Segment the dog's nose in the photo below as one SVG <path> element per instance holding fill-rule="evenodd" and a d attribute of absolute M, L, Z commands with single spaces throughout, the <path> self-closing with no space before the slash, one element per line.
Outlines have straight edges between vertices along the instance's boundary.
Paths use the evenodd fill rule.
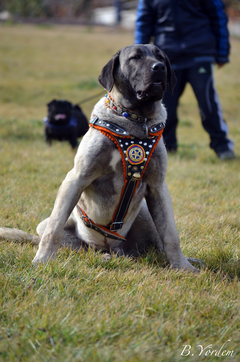
<path fill-rule="evenodd" d="M 163 73 L 166 69 L 165 65 L 164 64 L 159 62 L 160 63 L 154 63 L 151 68 L 153 72 L 154 70 L 154 72 L 163 71 Z"/>

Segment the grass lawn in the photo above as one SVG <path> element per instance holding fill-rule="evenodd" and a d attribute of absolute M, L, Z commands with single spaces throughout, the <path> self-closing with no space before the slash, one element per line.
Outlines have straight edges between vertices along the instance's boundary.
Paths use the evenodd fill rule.
<path fill-rule="evenodd" d="M 166 362 L 183 361 L 240 361 L 239 283 L 240 273 L 239 253 L 240 239 L 240 80 L 239 76 L 240 58 L 240 40 L 232 39 L 231 63 L 220 70 L 215 69 L 216 84 L 229 129 L 229 133 L 235 144 L 236 160 L 221 162 L 209 147 L 209 139 L 201 125 L 198 109 L 190 87 L 186 89 L 179 108 L 180 122 L 178 129 L 179 154 L 169 156 L 167 179 L 174 206 L 175 217 L 181 240 L 181 245 L 185 255 L 201 259 L 203 264 L 198 275 L 170 270 L 154 251 L 138 259 L 114 258 L 104 264 L 102 255 L 91 251 L 72 252 L 67 249 L 60 249 L 57 260 L 34 268 L 31 263 L 37 248 L 29 244 L 20 244 L 0 241 L 0 361 L 8 362 L 41 361 L 133 362 L 142 361 Z M 50 149 L 44 143 L 42 118 L 46 115 L 46 104 L 54 98 L 67 99 L 74 103 L 102 91 L 96 80 L 103 66 L 118 49 L 133 43 L 133 33 L 111 29 L 69 26 L 6 25 L 0 24 L 0 226 L 18 228 L 34 234 L 38 223 L 50 214 L 59 187 L 67 172 L 72 168 L 74 155 L 68 143 L 54 143 Z M 83 104 L 83 110 L 88 118 L 96 99 Z"/>

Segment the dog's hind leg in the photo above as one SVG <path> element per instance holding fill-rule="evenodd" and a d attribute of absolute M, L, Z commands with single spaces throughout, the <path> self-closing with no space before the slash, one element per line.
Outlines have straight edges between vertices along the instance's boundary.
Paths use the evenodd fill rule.
<path fill-rule="evenodd" d="M 43 220 L 43 221 L 39 223 L 36 230 L 40 238 L 42 238 L 42 236 L 46 228 L 49 218 L 49 217 Z M 67 221 L 65 225 L 64 229 L 75 229 L 76 222 L 73 216 L 71 214 Z"/>
<path fill-rule="evenodd" d="M 36 230 L 40 238 L 41 238 L 47 225 L 48 219 L 50 218 L 46 218 L 46 219 L 39 223 Z"/>
<path fill-rule="evenodd" d="M 71 214 L 66 223 L 64 227 L 64 231 L 63 236 L 61 243 L 61 246 L 63 246 L 67 247 L 71 249 L 78 249 L 82 247 L 85 247 L 85 244 L 79 238 L 76 234 L 75 230 L 76 224 L 76 222 L 74 218 Z M 37 226 L 37 232 L 40 238 L 42 238 L 42 236 L 46 228 L 49 218 L 48 218 L 44 220 Z"/>

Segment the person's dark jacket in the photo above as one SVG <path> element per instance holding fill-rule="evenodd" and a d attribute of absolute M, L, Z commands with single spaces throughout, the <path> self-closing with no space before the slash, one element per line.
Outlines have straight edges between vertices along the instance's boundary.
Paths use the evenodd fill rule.
<path fill-rule="evenodd" d="M 224 3 L 220 0 L 139 0 L 137 15 L 135 35 L 135 44 L 145 44 L 150 42 L 152 37 L 154 37 L 154 44 L 164 51 L 168 56 L 172 64 L 183 64 L 196 59 L 214 61 L 219 64 L 227 63 L 229 61 L 228 57 L 230 48 L 228 36 L 227 21 L 227 16 L 224 9 Z"/>

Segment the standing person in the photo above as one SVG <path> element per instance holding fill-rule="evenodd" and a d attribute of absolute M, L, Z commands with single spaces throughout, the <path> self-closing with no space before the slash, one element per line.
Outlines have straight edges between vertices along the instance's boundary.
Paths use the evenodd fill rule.
<path fill-rule="evenodd" d="M 227 17 L 222 0 L 139 0 L 136 23 L 135 44 L 145 44 L 150 42 L 153 36 L 154 44 L 167 54 L 177 77 L 177 84 L 174 90 L 175 95 L 171 96 L 169 90 L 165 93 L 163 101 L 167 109 L 168 115 L 166 126 L 163 134 L 167 150 L 174 153 L 177 149 L 176 127 L 178 122 L 177 111 L 178 101 L 184 90 L 186 83 L 190 83 L 197 99 L 203 127 L 210 135 L 210 146 L 220 159 L 230 159 L 235 157 L 233 150 L 233 141 L 228 138 L 228 128 L 223 118 L 221 107 L 214 84 L 213 71 L 213 62 L 220 67 L 229 62 L 229 39 L 227 25 Z"/>

